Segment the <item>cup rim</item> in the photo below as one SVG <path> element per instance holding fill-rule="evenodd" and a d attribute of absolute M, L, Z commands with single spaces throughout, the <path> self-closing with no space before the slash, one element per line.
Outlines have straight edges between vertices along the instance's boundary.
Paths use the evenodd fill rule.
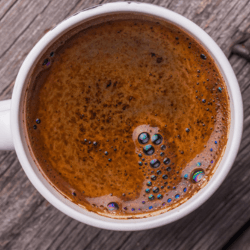
<path fill-rule="evenodd" d="M 236 77 L 230 64 L 224 54 L 219 47 L 207 33 L 193 22 L 182 16 L 172 11 L 162 7 L 151 4 L 132 2 L 114 2 L 92 7 L 76 14 L 63 21 L 52 30 L 45 34 L 43 38 L 34 46 L 24 61 L 19 71 L 13 91 L 11 107 L 11 128 L 14 145 L 18 158 L 25 172 L 29 179 L 35 187 L 43 196 L 47 200 L 54 206 L 62 212 L 79 221 L 95 227 L 112 230 L 129 231 L 143 230 L 158 227 L 170 223 L 179 219 L 190 213 L 196 209 L 208 199 L 217 189 L 222 183 L 232 166 L 237 154 L 240 144 L 243 127 L 243 110 L 242 99 L 238 83 Z M 61 199 L 52 194 L 39 178 L 32 168 L 25 150 L 21 136 L 20 105 L 22 91 L 30 70 L 37 59 L 47 45 L 66 30 L 71 27 L 89 18 L 103 14 L 118 13 L 120 12 L 136 12 L 156 16 L 171 22 L 187 31 L 191 35 L 197 38 L 209 52 L 216 62 L 227 83 L 227 88 L 230 95 L 232 104 L 231 111 L 231 125 L 229 137 L 231 138 L 230 145 L 228 140 L 227 147 L 227 156 L 225 159 L 226 151 L 222 157 L 223 163 L 221 162 L 216 172 L 206 186 L 186 202 L 178 207 L 170 211 L 163 214 L 148 218 L 125 220 L 107 218 L 99 215 L 90 216 L 89 212 L 81 212 L 74 209 Z"/>

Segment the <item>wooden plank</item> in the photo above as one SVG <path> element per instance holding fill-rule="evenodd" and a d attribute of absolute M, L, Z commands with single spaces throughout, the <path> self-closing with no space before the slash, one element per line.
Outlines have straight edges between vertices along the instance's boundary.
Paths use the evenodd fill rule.
<path fill-rule="evenodd" d="M 12 0 L 10 1 L 0 1 L 0 22 L 11 9 L 16 4 L 17 0 Z"/>
<path fill-rule="evenodd" d="M 232 55 L 229 60 L 237 76 L 243 96 L 245 118 L 243 139 L 237 159 L 231 172 L 220 188 L 209 200 L 193 213 L 174 223 L 155 229 L 137 232 L 116 232 L 94 228 L 78 222 L 66 216 L 53 207 L 36 191 L 23 172 L 14 152 L 0 152 L 0 225 L 0 249 L 118 249 L 221 249 L 240 228 L 250 219 L 249 197 L 250 183 L 249 185 L 250 171 L 248 167 L 250 146 L 250 64 L 236 55 Z M 113 2 L 117 0 L 74 0 L 70 1 L 64 0 L 59 1 L 53 0 L 32 1 L 26 0 L 5 0 L 0 2 L 0 99 L 10 98 L 17 72 L 22 62 L 29 51 L 48 29 L 79 10 L 101 3 Z M 192 0 L 188 1 L 180 0 L 141 0 L 138 2 L 144 2 L 157 4 L 175 11 L 192 20 L 207 31 L 221 47 L 229 57 L 230 46 L 236 36 L 249 29 L 249 18 L 250 0 Z M 249 233 L 242 237 L 232 247 L 243 246 L 248 243 Z"/>
<path fill-rule="evenodd" d="M 228 249 L 229 250 L 248 250 L 250 247 L 250 221 L 248 221 L 244 226 L 241 231 L 237 233 L 223 249 L 224 250 Z"/>

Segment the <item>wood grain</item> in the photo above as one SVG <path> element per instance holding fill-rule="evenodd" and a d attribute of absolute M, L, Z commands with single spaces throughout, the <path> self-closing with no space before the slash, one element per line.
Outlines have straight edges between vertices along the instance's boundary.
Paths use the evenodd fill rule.
<path fill-rule="evenodd" d="M 249 225 L 250 227 L 250 221 L 248 221 L 247 225 L 243 229 L 240 234 L 235 235 L 235 237 L 231 240 L 232 244 L 227 248 L 228 250 L 238 249 L 243 250 L 248 250 L 250 246 L 250 230 Z M 224 246 L 226 247 L 228 246 Z M 245 229 L 247 230 L 244 230 Z"/>
<path fill-rule="evenodd" d="M 244 103 L 244 133 L 238 156 L 231 171 L 225 181 L 219 189 L 205 204 L 189 215 L 175 223 L 151 230 L 136 232 L 116 232 L 94 228 L 78 222 L 61 213 L 46 201 L 34 188 L 23 171 L 17 159 L 15 152 L 0 152 L 0 249 L 114 249 L 203 249 L 221 249 L 225 247 L 231 249 L 250 249 L 250 229 L 247 223 L 250 219 L 250 170 L 248 166 L 250 159 L 250 63 L 236 55 L 230 54 L 232 42 L 244 32 L 250 32 L 250 0 L 244 0 L 150 0 L 140 2 L 153 3 L 170 9 L 192 20 L 206 31 L 217 42 L 229 59 L 238 79 Z M 36 42 L 43 36 L 46 31 L 67 17 L 78 11 L 100 3 L 115 2 L 106 0 L 42 0 L 38 1 L 22 0 L 1 0 L 0 6 L 0 100 L 10 98 L 17 73 L 24 59 Z"/>

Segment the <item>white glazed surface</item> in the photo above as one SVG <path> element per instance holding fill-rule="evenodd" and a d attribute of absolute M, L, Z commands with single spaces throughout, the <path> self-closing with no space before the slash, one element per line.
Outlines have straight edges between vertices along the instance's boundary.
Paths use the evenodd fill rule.
<path fill-rule="evenodd" d="M 0 101 L 0 139 L 1 141 L 0 146 L 0 150 L 14 150 L 14 148 L 11 130 L 10 125 L 10 116 L 11 100 Z"/>
<path fill-rule="evenodd" d="M 27 56 L 18 74 L 13 93 L 11 107 L 11 131 L 16 152 L 20 162 L 26 174 L 32 183 L 41 194 L 53 205 L 61 211 L 71 217 L 81 222 L 97 227 L 106 229 L 126 231 L 143 230 L 161 226 L 170 223 L 179 219 L 193 211 L 202 204 L 214 193 L 225 178 L 232 166 L 237 154 L 241 139 L 243 124 L 243 111 L 241 95 L 236 77 L 227 59 L 221 50 L 211 37 L 195 24 L 182 16 L 164 8 L 148 4 L 131 2 L 117 2 L 96 7 L 79 13 L 62 22 L 56 27 L 45 35 L 35 46 Z M 216 61 L 225 79 L 230 97 L 231 117 L 231 125 L 229 139 L 226 151 L 218 168 L 216 173 L 205 187 L 189 200 L 177 208 L 173 210 L 157 216 L 143 219 L 120 220 L 107 218 L 87 211 L 66 199 L 61 195 L 52 187 L 48 183 L 36 168 L 29 153 L 23 134 L 20 117 L 20 109 L 22 90 L 31 67 L 47 45 L 63 32 L 71 27 L 84 20 L 102 14 L 113 13 L 115 12 L 135 12 L 148 14 L 168 20 L 181 27 L 187 31 L 202 43 Z"/>

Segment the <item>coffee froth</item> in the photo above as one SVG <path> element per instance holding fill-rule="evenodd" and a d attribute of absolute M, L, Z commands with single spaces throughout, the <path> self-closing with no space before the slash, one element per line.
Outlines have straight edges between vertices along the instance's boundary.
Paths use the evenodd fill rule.
<path fill-rule="evenodd" d="M 51 46 L 43 56 L 33 71 L 27 93 L 25 107 L 27 139 L 38 167 L 48 181 L 64 196 L 86 209 L 108 217 L 125 219 L 147 217 L 168 211 L 178 206 L 193 196 L 208 182 L 214 173 L 226 146 L 230 121 L 229 99 L 225 83 L 215 63 L 209 54 L 196 40 L 174 25 L 160 20 L 142 19 L 135 15 L 128 18 L 120 16 L 104 22 L 87 27 L 79 28 L 77 33 L 60 42 L 58 48 Z"/>

